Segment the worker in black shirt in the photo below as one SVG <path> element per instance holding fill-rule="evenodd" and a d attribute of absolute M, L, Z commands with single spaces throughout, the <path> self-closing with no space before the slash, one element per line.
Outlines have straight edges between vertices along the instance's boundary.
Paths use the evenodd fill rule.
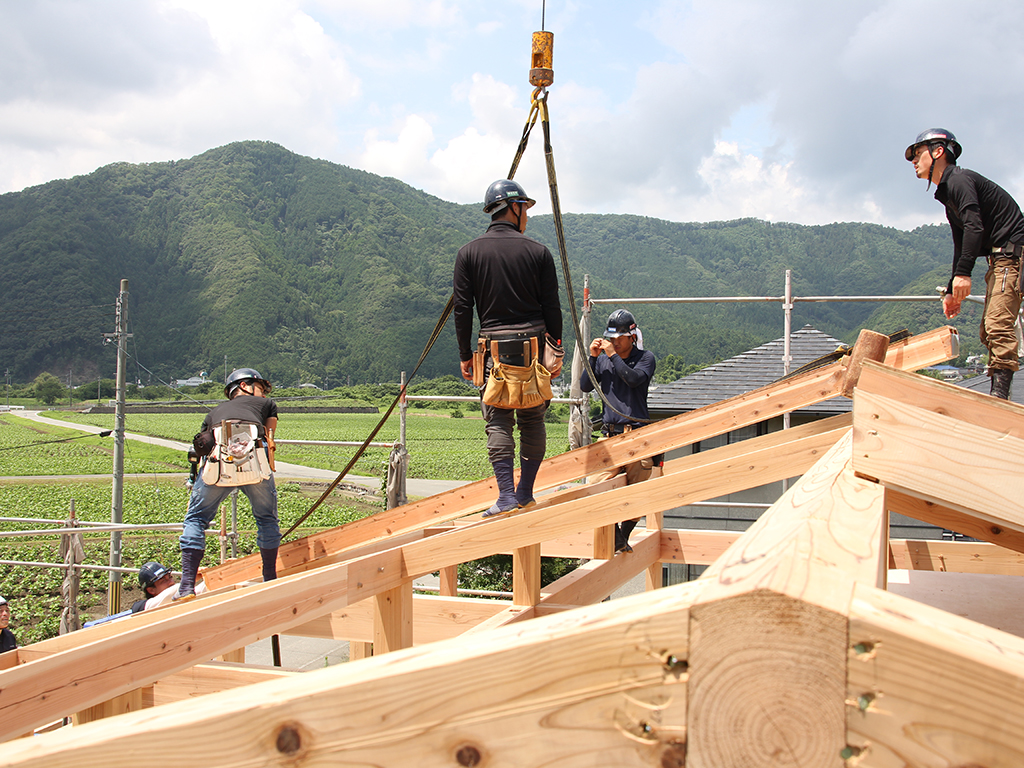
<path fill-rule="evenodd" d="M 13 633 L 9 628 L 9 624 L 11 616 L 10 607 L 7 601 L 4 597 L 0 596 L 0 653 L 16 649 L 18 647 L 16 639 Z"/>
<path fill-rule="evenodd" d="M 274 434 L 278 421 L 278 410 L 275 402 L 267 396 L 273 386 L 254 369 L 244 368 L 233 371 L 227 378 L 224 392 L 228 400 L 212 409 L 203 421 L 202 428 L 204 432 L 230 419 L 258 425 L 258 439 L 265 444 L 273 470 Z M 200 471 L 192 489 L 179 543 L 182 555 L 182 576 L 177 596 L 182 599 L 196 595 L 195 582 L 205 549 L 205 532 L 215 516 L 220 505 L 234 488 L 208 484 Z M 278 517 L 277 493 L 274 478 L 272 474 L 257 483 L 238 486 L 250 501 L 257 528 L 257 544 L 261 553 L 263 580 L 268 581 L 277 578 L 276 562 L 281 536 Z"/>
<path fill-rule="evenodd" d="M 559 342 L 563 328 L 554 260 L 548 248 L 523 234 L 527 223 L 527 210 L 536 204 L 516 181 L 504 179 L 492 183 L 485 194 L 484 212 L 491 214 L 491 223 L 486 232 L 460 249 L 456 258 L 453 280 L 454 318 L 462 376 L 471 382 L 474 378 L 473 310 L 475 305 L 482 338 L 497 342 L 502 363 L 517 366 L 531 365 L 524 355 L 523 340 L 537 339 L 542 349 L 546 333 Z M 496 503 L 484 513 L 489 517 L 533 504 L 533 485 L 547 446 L 544 416 L 548 407 L 548 400 L 530 408 L 508 409 L 481 403 L 486 426 L 487 446 L 499 493 Z M 512 431 L 518 419 L 520 434 L 520 479 L 517 487 L 514 478 L 515 443 Z M 492 364 L 488 354 L 485 366 L 488 371 Z M 480 370 L 476 381 L 483 381 Z M 560 371 L 551 371 L 553 378 Z"/>
<path fill-rule="evenodd" d="M 633 314 L 621 308 L 610 314 L 603 337 L 594 339 L 589 348 L 591 365 L 607 402 L 603 407 L 602 422 L 602 434 L 606 438 L 640 427 L 649 420 L 647 399 L 649 386 L 656 370 L 656 359 L 652 352 L 642 349 L 639 330 Z M 654 466 L 662 465 L 663 455 L 648 458 L 642 458 L 621 467 L 616 467 L 590 477 L 589 482 L 594 483 L 625 473 L 627 486 L 650 478 Z M 638 518 L 621 522 L 616 527 L 616 552 L 632 551 L 627 539 L 638 522 Z M 585 392 L 593 391 L 595 386 L 588 372 L 584 369 L 579 386 Z"/>
<path fill-rule="evenodd" d="M 913 163 L 918 177 L 936 183 L 935 199 L 945 206 L 954 246 L 952 276 L 943 298 L 943 311 L 948 319 L 959 314 L 962 302 L 971 294 L 971 275 L 977 259 L 983 256 L 987 261 L 985 302 L 979 336 L 989 351 L 988 373 L 991 378 L 991 395 L 1008 400 L 1013 375 L 1019 368 L 1019 355 L 1015 324 L 1021 303 L 1020 280 L 1021 255 L 1024 248 L 1024 218 L 1018 205 L 1008 193 L 984 176 L 956 164 L 963 148 L 949 130 L 936 128 L 923 131 L 905 151 L 905 158 Z"/>

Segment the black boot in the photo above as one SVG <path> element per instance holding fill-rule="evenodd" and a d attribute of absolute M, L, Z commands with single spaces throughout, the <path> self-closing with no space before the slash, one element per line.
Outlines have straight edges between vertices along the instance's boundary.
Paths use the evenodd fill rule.
<path fill-rule="evenodd" d="M 277 569 L 276 571 L 278 547 L 272 548 L 260 548 L 260 552 L 262 561 L 262 571 L 263 581 L 266 582 L 277 578 Z"/>
<path fill-rule="evenodd" d="M 498 498 L 494 504 L 483 513 L 484 518 L 516 510 L 519 506 L 515 493 L 514 471 L 513 460 L 509 458 L 492 461 L 499 492 Z"/>
<path fill-rule="evenodd" d="M 1006 400 L 1008 400 L 1014 371 L 1007 369 L 993 369 L 991 372 L 991 387 L 990 394 L 995 397 Z"/>
<path fill-rule="evenodd" d="M 530 459 L 520 456 L 521 472 L 519 482 L 515 492 L 516 500 L 520 507 L 524 508 L 535 503 L 533 492 L 534 483 L 541 463 L 541 460 Z"/>
<path fill-rule="evenodd" d="M 183 549 L 181 552 L 182 566 L 182 577 L 175 600 L 195 596 L 195 583 L 198 571 L 200 565 L 205 551 L 201 549 Z"/>
<path fill-rule="evenodd" d="M 632 531 L 638 523 L 638 519 L 622 521 L 616 527 L 616 552 L 632 552 L 632 548 L 628 542 L 628 538 Z"/>

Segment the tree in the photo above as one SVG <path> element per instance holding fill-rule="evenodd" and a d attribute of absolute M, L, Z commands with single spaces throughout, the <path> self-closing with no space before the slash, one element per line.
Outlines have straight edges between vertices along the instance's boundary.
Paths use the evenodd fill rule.
<path fill-rule="evenodd" d="M 47 405 L 51 405 L 66 396 L 66 390 L 58 378 L 47 372 L 43 372 L 34 380 L 33 391 L 35 397 Z"/>

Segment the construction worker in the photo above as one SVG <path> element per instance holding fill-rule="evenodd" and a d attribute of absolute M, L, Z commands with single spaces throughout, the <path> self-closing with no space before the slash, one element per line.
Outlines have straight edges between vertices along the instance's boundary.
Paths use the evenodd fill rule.
<path fill-rule="evenodd" d="M 160 563 L 155 561 L 146 562 L 140 569 L 138 576 L 139 583 L 144 593 L 144 597 L 131 605 L 131 613 L 136 613 L 155 608 L 174 597 L 177 585 L 171 571 Z M 200 582 L 195 588 L 195 593 L 201 593 L 206 586 Z"/>
<path fill-rule="evenodd" d="M 954 244 L 952 277 L 943 297 L 943 312 L 948 319 L 959 314 L 962 302 L 971 294 L 971 277 L 977 258 L 984 257 L 989 264 L 985 279 L 986 293 L 980 337 L 989 351 L 988 373 L 991 378 L 991 395 L 1008 400 L 1013 374 L 1019 369 L 1017 340 L 1014 326 L 1021 303 L 1020 281 L 1020 265 L 1024 239 L 1024 218 L 1018 205 L 1008 193 L 984 176 L 956 165 L 962 149 L 951 131 L 939 128 L 923 131 L 905 151 L 905 158 L 913 164 L 918 177 L 936 185 L 935 198 L 945 206 Z"/>
<path fill-rule="evenodd" d="M 203 421 L 200 435 L 209 431 L 226 419 L 258 424 L 258 439 L 265 442 L 273 468 L 274 436 L 278 420 L 278 410 L 275 402 L 267 396 L 273 386 L 254 369 L 242 368 L 234 371 L 227 377 L 224 393 L 229 400 L 213 408 Z M 220 505 L 234 488 L 207 484 L 200 470 L 192 488 L 182 534 L 179 541 L 182 555 L 182 577 L 176 599 L 194 596 L 195 581 L 205 548 L 205 532 L 215 516 Z M 281 537 L 277 511 L 277 495 L 273 474 L 258 483 L 238 486 L 249 499 L 257 525 L 257 541 L 261 556 L 264 582 L 276 578 L 276 558 Z"/>
<path fill-rule="evenodd" d="M 2 653 L 16 649 L 18 646 L 15 636 L 9 628 L 9 624 L 11 616 L 10 607 L 7 600 L 2 596 L 0 596 L 0 653 Z"/>
<path fill-rule="evenodd" d="M 655 355 L 642 347 L 642 336 L 633 315 L 625 309 L 617 309 L 610 314 L 602 337 L 594 339 L 589 346 L 590 362 L 607 402 L 603 407 L 601 431 L 604 439 L 638 428 L 649 419 L 647 399 L 649 386 L 656 369 Z M 650 478 L 654 466 L 660 466 L 663 458 L 659 456 L 641 459 L 619 467 L 615 467 L 593 476 L 588 481 L 594 483 L 609 479 L 625 471 L 627 486 Z M 638 522 L 639 518 L 620 522 L 616 527 L 616 552 L 632 551 L 627 539 Z M 585 392 L 592 392 L 596 386 L 585 368 L 581 376 L 580 387 Z"/>
<path fill-rule="evenodd" d="M 517 182 L 503 178 L 491 184 L 485 194 L 483 211 L 491 215 L 491 223 L 485 233 L 458 250 L 453 276 L 455 329 L 459 348 L 461 373 L 466 380 L 474 380 L 473 308 L 475 304 L 482 339 L 497 342 L 500 362 L 515 366 L 530 366 L 523 349 L 536 339 L 542 349 L 546 334 L 561 343 L 562 321 L 554 260 L 548 248 L 523 234 L 527 224 L 527 212 L 535 203 Z M 544 417 L 550 401 L 528 408 L 500 408 L 481 401 L 486 427 L 488 453 L 498 487 L 498 498 L 484 515 L 502 514 L 534 503 L 533 485 L 547 446 Z M 517 487 L 514 478 L 515 443 L 512 429 L 518 420 L 520 435 L 520 479 Z M 489 352 L 477 363 L 489 371 L 493 364 Z M 485 371 L 477 371 L 479 383 Z M 552 369 L 552 377 L 560 372 Z"/>

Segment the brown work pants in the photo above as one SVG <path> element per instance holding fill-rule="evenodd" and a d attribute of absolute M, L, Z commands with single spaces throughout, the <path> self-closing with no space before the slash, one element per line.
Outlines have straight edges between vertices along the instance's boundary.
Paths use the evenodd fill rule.
<path fill-rule="evenodd" d="M 1018 285 L 1020 263 L 1017 259 L 1001 256 L 990 257 L 986 278 L 986 292 L 983 317 L 980 329 L 981 342 L 989 349 L 989 373 L 994 369 L 1019 370 L 1018 347 L 1015 325 L 1021 301 Z"/>

